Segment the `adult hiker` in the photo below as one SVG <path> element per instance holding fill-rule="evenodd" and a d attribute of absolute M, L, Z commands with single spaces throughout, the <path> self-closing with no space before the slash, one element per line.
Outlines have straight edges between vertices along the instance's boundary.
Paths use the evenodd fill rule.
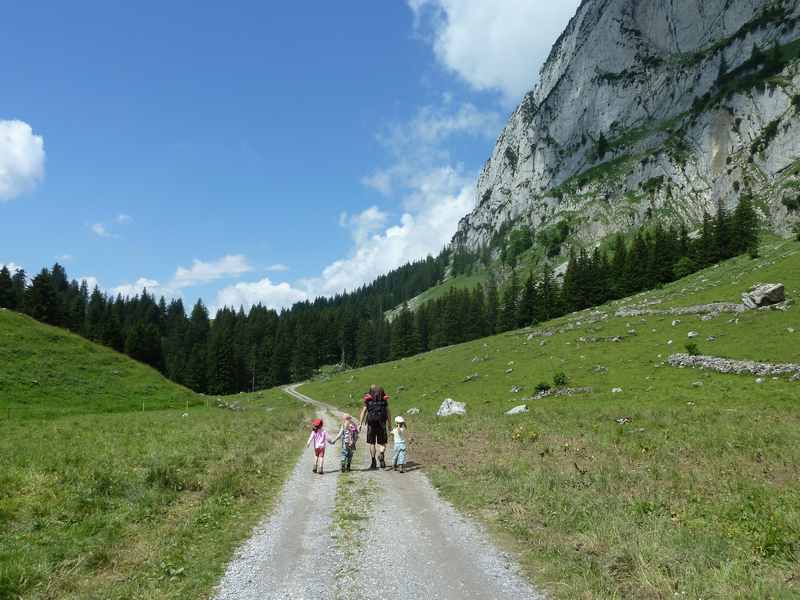
<path fill-rule="evenodd" d="M 376 455 L 381 467 L 385 469 L 385 461 L 384 454 L 387 441 L 387 425 L 391 422 L 388 402 L 389 398 L 381 387 L 373 384 L 368 392 L 364 397 L 364 405 L 360 414 L 359 423 L 362 427 L 366 419 L 367 427 L 367 436 L 366 441 L 371 457 L 370 469 L 377 469 Z"/>

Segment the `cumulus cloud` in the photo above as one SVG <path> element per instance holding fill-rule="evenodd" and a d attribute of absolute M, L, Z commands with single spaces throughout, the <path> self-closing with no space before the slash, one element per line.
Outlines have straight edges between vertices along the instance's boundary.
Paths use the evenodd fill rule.
<path fill-rule="evenodd" d="M 98 278 L 94 276 L 83 276 L 78 278 L 78 282 L 85 282 L 90 293 L 96 288 L 102 289 L 99 282 Z"/>
<path fill-rule="evenodd" d="M 23 269 L 23 267 L 13 262 L 4 262 L 0 261 L 0 269 L 5 266 L 9 270 L 12 275 L 16 272 Z"/>
<path fill-rule="evenodd" d="M 254 305 L 259 303 L 265 306 L 276 310 L 290 306 L 295 303 L 309 298 L 308 294 L 302 290 L 293 287 L 287 282 L 275 284 L 268 278 L 264 278 L 259 281 L 250 283 L 242 282 L 224 288 L 218 292 L 216 303 L 218 307 L 226 306 L 236 308 L 243 306 L 247 309 Z"/>
<path fill-rule="evenodd" d="M 111 233 L 106 226 L 101 223 L 94 223 L 90 228 L 93 233 L 99 237 L 108 238 L 112 237 Z"/>
<path fill-rule="evenodd" d="M 359 229 L 361 220 L 371 221 L 372 216 L 363 217 L 363 213 L 351 220 L 355 245 L 348 257 L 334 262 L 324 268 L 320 277 L 303 280 L 299 283 L 309 296 L 331 295 L 344 290 L 352 290 L 407 262 L 437 253 L 449 242 L 456 229 L 458 220 L 474 207 L 473 178 L 464 175 L 451 167 L 441 167 L 419 176 L 411 193 L 416 210 L 404 212 L 397 223 L 366 235 Z M 373 206 L 364 213 L 375 213 Z"/>
<path fill-rule="evenodd" d="M 350 230 L 352 238 L 356 244 L 360 244 L 364 242 L 375 232 L 382 228 L 386 223 L 389 215 L 381 210 L 376 206 L 373 206 L 357 214 L 350 215 L 346 212 L 341 213 L 340 218 L 340 225 Z"/>
<path fill-rule="evenodd" d="M 0 202 L 7 201 L 33 189 L 41 180 L 44 176 L 45 153 L 43 138 L 34 134 L 30 125 L 22 121 L 16 120 L 0 120 Z"/>
<path fill-rule="evenodd" d="M 109 290 L 112 296 L 120 295 L 124 297 L 133 297 L 141 294 L 146 290 L 148 294 L 158 297 L 173 298 L 180 296 L 180 292 L 167 285 L 162 285 L 158 280 L 141 277 L 132 283 L 124 283 Z"/>
<path fill-rule="evenodd" d="M 489 2 L 482 0 L 407 0 L 415 16 L 418 31 L 432 44 L 436 58 L 445 68 L 459 76 L 477 90 L 498 90 L 508 102 L 514 103 L 535 84 L 540 67 L 547 57 L 553 44 L 577 9 L 580 0 L 496 0 Z"/>
<path fill-rule="evenodd" d="M 244 255 L 227 255 L 219 259 L 208 262 L 194 259 L 191 268 L 178 267 L 172 281 L 172 286 L 179 289 L 210 282 L 227 277 L 235 277 L 252 270 Z"/>

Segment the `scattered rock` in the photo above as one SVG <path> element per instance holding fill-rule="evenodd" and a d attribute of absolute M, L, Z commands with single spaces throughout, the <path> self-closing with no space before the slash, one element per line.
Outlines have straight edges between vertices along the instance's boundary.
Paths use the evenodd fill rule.
<path fill-rule="evenodd" d="M 527 406 L 523 404 L 524 405 L 519 405 L 505 412 L 505 415 L 509 415 L 509 416 L 521 414 L 529 412 Z"/>
<path fill-rule="evenodd" d="M 696 381 L 692 383 L 692 387 L 696 388 L 703 387 L 704 383 L 701 381 Z"/>
<path fill-rule="evenodd" d="M 522 391 L 522 390 L 521 386 L 514 385 L 511 389 L 511 393 L 518 393 Z"/>
<path fill-rule="evenodd" d="M 440 417 L 456 415 L 466 415 L 466 407 L 465 403 L 458 402 L 450 398 L 446 398 L 442 403 L 437 411 L 436 415 Z"/>
<path fill-rule="evenodd" d="M 546 342 L 546 341 L 542 340 L 539 344 L 541 348 L 542 347 L 545 346 Z"/>
<path fill-rule="evenodd" d="M 695 331 L 690 331 L 688 334 L 688 338 L 695 338 L 699 336 L 700 335 L 699 332 Z"/>
<path fill-rule="evenodd" d="M 673 340 L 668 340 L 667 343 L 667 345 L 671 345 L 673 344 Z"/>
<path fill-rule="evenodd" d="M 466 376 L 463 380 L 463 382 L 470 382 L 478 379 L 481 376 L 477 373 L 473 373 L 473 374 Z"/>
<path fill-rule="evenodd" d="M 413 407 L 414 408 L 409 408 L 405 413 L 405 414 L 410 415 L 414 415 L 419 414 L 420 410 L 419 408 Z"/>
<path fill-rule="evenodd" d="M 674 327 L 680 324 L 681 322 L 682 321 L 676 319 L 671 322 L 672 326 Z"/>
<path fill-rule="evenodd" d="M 595 365 L 592 369 L 592 373 L 599 374 L 607 374 L 608 372 L 608 368 L 604 366 L 600 365 Z"/>
<path fill-rule="evenodd" d="M 509 368 L 505 370 L 505 374 L 511 374 L 513 372 L 513 368 Z"/>
<path fill-rule="evenodd" d="M 184 412 L 181 416 L 183 418 L 188 417 L 188 413 Z"/>
<path fill-rule="evenodd" d="M 593 392 L 593 388 L 589 387 L 570 388 L 566 387 L 559 387 L 557 388 L 551 388 L 540 392 L 533 396 L 530 400 L 537 400 L 553 396 L 571 396 L 581 394 L 588 394 Z"/>
<path fill-rule="evenodd" d="M 622 425 L 632 422 L 631 418 L 626 416 L 622 416 L 622 417 L 615 418 L 614 420 L 617 424 Z"/>
<path fill-rule="evenodd" d="M 622 393 L 623 391 L 624 390 L 620 387 L 615 387 L 611 390 L 614 394 L 618 393 Z"/>
<path fill-rule="evenodd" d="M 794 333 L 795 333 L 795 329 L 791 327 L 789 327 L 788 329 L 787 327 L 787 332 L 791 334 Z"/>
<path fill-rule="evenodd" d="M 769 283 L 754 286 L 750 291 L 742 294 L 742 300 L 744 305 L 751 309 L 774 305 L 785 301 L 785 291 L 783 283 Z"/>
<path fill-rule="evenodd" d="M 694 368 L 705 369 L 721 373 L 732 374 L 743 374 L 754 375 L 758 377 L 773 376 L 782 376 L 800 374 L 800 364 L 788 363 L 767 363 L 745 360 L 736 360 L 711 356 L 693 356 L 682 353 L 672 355 L 667 359 L 670 366 L 681 368 Z"/>
<path fill-rule="evenodd" d="M 239 401 L 229 402 L 221 398 L 216 398 L 216 405 L 218 408 L 225 409 L 233 411 L 238 412 L 244 411 L 244 408 Z"/>
<path fill-rule="evenodd" d="M 764 383 L 764 379 L 760 377 L 755 380 L 756 385 L 757 384 L 762 384 Z"/>
<path fill-rule="evenodd" d="M 712 342 L 716 341 L 717 338 L 714 336 L 708 336 L 707 339 L 708 342 Z"/>

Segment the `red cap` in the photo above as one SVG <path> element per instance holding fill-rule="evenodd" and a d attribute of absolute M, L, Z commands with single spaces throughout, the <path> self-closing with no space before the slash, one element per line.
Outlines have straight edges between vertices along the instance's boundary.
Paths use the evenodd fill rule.
<path fill-rule="evenodd" d="M 320 427 L 323 425 L 323 421 L 321 419 L 317 418 L 312 420 L 312 425 L 315 427 Z"/>

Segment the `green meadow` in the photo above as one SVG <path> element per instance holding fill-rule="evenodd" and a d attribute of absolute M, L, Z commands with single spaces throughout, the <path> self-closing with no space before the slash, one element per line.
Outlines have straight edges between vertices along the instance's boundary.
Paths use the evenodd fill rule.
<path fill-rule="evenodd" d="M 0 582 L 0 599 L 92 598 L 115 599 L 144 598 L 207 598 L 237 545 L 271 507 L 303 443 L 304 408 L 277 390 L 236 397 L 245 411 L 218 409 L 210 400 L 171 383 L 155 371 L 103 347 L 9 311 L 0 311 Z"/>
<path fill-rule="evenodd" d="M 800 382 L 669 367 L 665 361 L 692 340 L 705 355 L 800 364 L 800 307 L 720 315 L 707 321 L 698 316 L 614 317 L 620 307 L 646 304 L 656 310 L 716 301 L 739 301 L 741 293 L 757 282 L 783 282 L 788 297 L 800 300 L 800 243 L 769 240 L 758 259 L 739 257 L 651 292 L 521 330 L 369 368 L 326 375 L 302 387 L 303 393 L 356 412 L 362 394 L 372 382 L 386 387 L 394 414 L 418 407 L 420 414 L 407 416 L 413 440 L 409 459 L 421 464 L 441 493 L 461 510 L 482 520 L 507 546 L 517 552 L 530 578 L 555 598 L 790 598 L 800 593 Z M 592 388 L 589 393 L 533 399 L 540 384 L 550 384 L 562 373 L 571 388 Z M 435 417 L 436 410 L 445 397 L 467 403 L 467 416 Z M 506 417 L 507 409 L 525 403 L 528 413 Z"/>

